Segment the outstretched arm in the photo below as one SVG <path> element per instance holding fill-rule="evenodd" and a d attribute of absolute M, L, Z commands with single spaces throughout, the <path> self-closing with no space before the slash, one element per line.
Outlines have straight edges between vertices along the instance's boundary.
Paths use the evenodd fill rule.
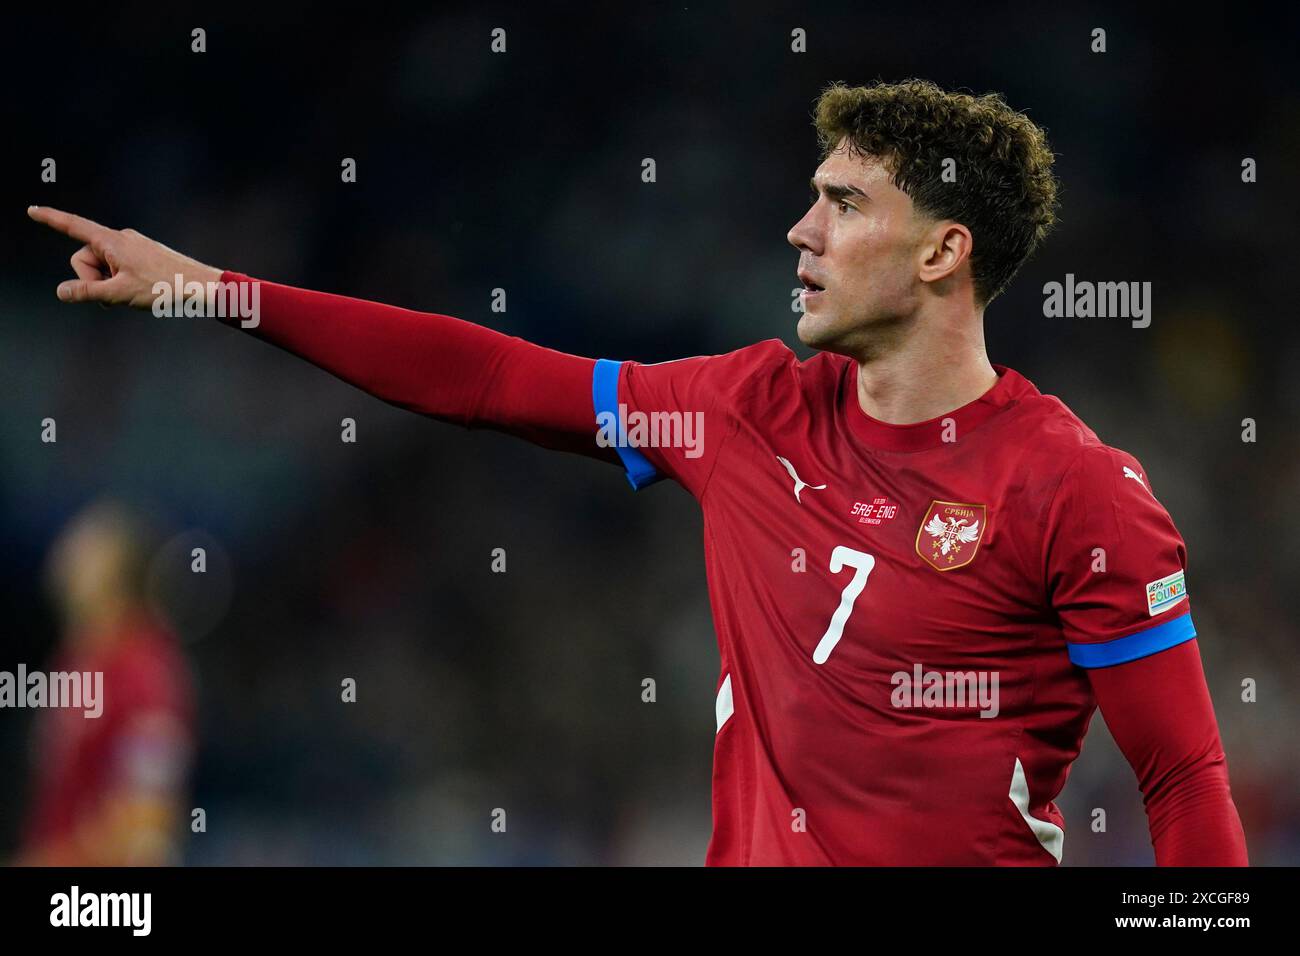
<path fill-rule="evenodd" d="M 1230 792 L 1226 762 L 1195 638 L 1147 657 L 1112 666 L 1087 670 L 1100 708 L 1114 739 L 1134 770 L 1143 795 L 1157 866 L 1247 866 L 1248 862 L 1243 829 Z"/>
<path fill-rule="evenodd" d="M 595 359 L 561 353 L 451 316 L 419 312 L 359 299 L 259 281 L 259 322 L 246 331 L 310 362 L 388 403 L 469 428 L 484 427 L 511 433 L 547 448 L 576 452 L 618 463 L 616 449 L 598 446 L 592 387 Z M 258 281 L 240 273 L 224 272 L 222 282 L 245 283 Z M 221 320 L 233 326 L 241 324 L 237 316 Z"/>
<path fill-rule="evenodd" d="M 386 305 L 267 282 L 257 282 L 257 323 L 247 330 L 391 404 L 467 427 L 484 427 L 511 433 L 548 448 L 577 452 L 618 464 L 617 450 L 598 445 L 592 390 L 594 359 L 562 353 L 446 315 L 417 312 Z M 85 243 L 71 259 L 77 278 L 59 284 L 57 297 L 68 302 L 92 301 L 147 309 L 153 307 L 155 283 L 173 284 L 177 275 L 206 287 L 211 283 L 252 283 L 256 280 L 199 263 L 132 230 L 113 230 L 84 218 L 47 207 L 30 207 L 30 217 Z M 239 325 L 238 316 L 223 321 Z"/>

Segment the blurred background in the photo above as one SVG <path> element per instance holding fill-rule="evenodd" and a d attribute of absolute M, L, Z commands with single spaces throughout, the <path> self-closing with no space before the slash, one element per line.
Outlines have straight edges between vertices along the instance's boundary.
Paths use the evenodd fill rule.
<path fill-rule="evenodd" d="M 1300 105 L 1292 24 L 1235 7 L 1176 19 L 1121 12 L 959 7 L 868 10 L 859 4 L 647 4 L 588 10 L 493 3 L 393 13 L 366 7 L 328 14 L 306 4 L 182 13 L 122 3 L 92 21 L 44 11 L 9 13 L 0 48 L 6 90 L 0 310 L 0 594 L 3 606 L 0 670 L 51 668 L 70 649 L 55 554 L 113 555 L 119 504 L 145 520 L 145 560 L 104 585 L 134 607 L 162 607 L 184 655 L 136 650 L 128 663 L 175 722 L 143 744 L 140 777 L 180 811 L 185 838 L 166 851 L 189 864 L 701 864 L 708 839 L 716 656 L 695 501 L 666 482 L 635 495 L 615 468 L 400 412 L 247 335 L 208 322 L 61 305 L 53 294 L 76 244 L 26 220 L 24 207 L 39 202 L 140 231 L 205 262 L 272 280 L 454 315 L 575 354 L 659 362 L 780 337 L 803 356 L 790 306 L 797 256 L 784 234 L 803 213 L 817 154 L 810 109 L 826 82 L 922 77 L 977 93 L 996 89 L 1048 130 L 1063 187 L 1060 228 L 985 316 L 989 355 L 1063 400 L 1108 443 L 1136 454 L 1188 544 L 1195 621 L 1253 864 L 1300 863 L 1299 536 L 1289 531 L 1300 469 L 1300 342 L 1294 296 Z M 1152 863 L 1145 817 L 1134 777 L 1098 718 L 1063 794 L 1066 865 Z M 0 860 L 14 860 L 41 809 L 42 729 L 32 710 L 0 710 Z M 1043 318 L 1041 286 L 1065 277 L 1153 283 L 1154 321 Z M 508 839 L 488 831 L 492 807 L 508 810 Z M 356 418 L 359 442 L 339 442 L 340 418 Z M 341 680 L 357 680 L 357 704 L 340 706 Z M 1091 808 L 1107 809 L 1107 833 L 1090 832 Z M 358 182 L 340 183 L 342 158 L 357 159 Z M 204 575 L 186 574 L 194 547 L 207 554 Z M 1092 28 L 1107 29 L 1107 53 L 1090 53 Z M 185 827 L 192 807 L 206 810 L 206 833 Z M 190 53 L 192 28 L 206 29 L 207 53 Z M 643 678 L 657 680 L 658 703 L 640 702 Z M 492 549 L 507 550 L 508 573 L 491 573 Z M 58 443 L 40 441 L 42 419 L 56 419 Z M 493 28 L 505 28 L 508 53 L 490 52 Z M 642 158 L 656 159 L 657 183 L 640 181 Z M 1243 158 L 1257 160 L 1258 183 L 1241 182 Z M 508 312 L 490 311 L 492 289 L 507 290 Z M 43 158 L 57 160 L 57 183 L 40 181 Z M 807 53 L 790 52 L 793 29 L 807 30 Z M 1244 678 L 1258 682 L 1258 702 L 1240 701 Z M 1257 420 L 1258 442 L 1240 439 L 1246 417 Z"/>

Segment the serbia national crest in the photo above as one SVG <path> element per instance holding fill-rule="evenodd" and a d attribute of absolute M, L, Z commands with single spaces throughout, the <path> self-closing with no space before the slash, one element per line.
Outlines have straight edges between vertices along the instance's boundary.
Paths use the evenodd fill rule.
<path fill-rule="evenodd" d="M 932 567 L 940 571 L 948 571 L 968 565 L 975 557 L 986 527 L 987 509 L 984 504 L 958 503 L 934 500 L 924 515 L 916 538 L 916 552 Z"/>

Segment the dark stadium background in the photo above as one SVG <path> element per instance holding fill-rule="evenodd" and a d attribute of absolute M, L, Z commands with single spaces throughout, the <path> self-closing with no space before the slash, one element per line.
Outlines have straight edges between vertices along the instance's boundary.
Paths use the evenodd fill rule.
<path fill-rule="evenodd" d="M 1195 620 L 1253 863 L 1300 861 L 1296 592 L 1300 334 L 1295 326 L 1295 175 L 1300 163 L 1295 24 L 1238 7 L 1156 18 L 1091 9 L 734 4 L 547 9 L 531 5 L 448 6 L 407 13 L 266 4 L 246 13 L 218 4 L 195 14 L 118 4 L 85 17 L 62 11 L 9 13 L 2 43 L 6 141 L 0 289 L 0 591 L 3 595 L 0 669 L 47 664 L 59 628 L 39 583 L 50 542 L 79 507 L 106 494 L 141 506 L 185 541 L 208 541 L 213 570 L 176 611 L 199 684 L 201 743 L 190 803 L 208 810 L 208 832 L 187 840 L 188 863 L 700 864 L 707 842 L 717 656 L 707 603 L 698 512 L 687 493 L 666 483 L 635 495 L 615 468 L 400 412 L 246 335 L 205 322 L 61 305 L 53 295 L 76 245 L 26 220 L 26 204 L 55 205 L 120 228 L 131 226 L 203 261 L 273 280 L 460 316 L 564 351 L 650 361 L 717 352 L 777 336 L 799 351 L 790 304 L 796 258 L 784 235 L 802 213 L 817 157 L 809 110 L 826 82 L 923 77 L 978 93 L 995 89 L 1049 130 L 1063 187 L 1060 229 L 985 317 L 990 355 L 1064 400 L 1109 443 L 1137 454 L 1188 544 Z M 1097 718 L 1063 795 L 1066 864 L 1148 864 L 1153 859 L 1134 775 Z M 1069 272 L 1092 280 L 1153 282 L 1154 321 L 1143 330 L 1122 319 L 1044 319 L 1041 287 Z M 14 848 L 27 797 L 30 711 L 0 710 L 0 859 Z M 358 678 L 359 703 L 339 704 L 342 677 Z M 42 417 L 59 420 L 58 445 L 39 443 Z M 508 809 L 508 834 L 488 831 L 491 808 Z M 207 28 L 208 53 L 189 53 L 191 27 Z M 358 444 L 338 441 L 343 416 L 358 420 Z M 1107 29 L 1108 53 L 1089 53 L 1090 29 Z M 357 158 L 359 182 L 340 183 L 341 158 Z M 58 159 L 58 184 L 38 180 L 44 156 Z M 489 52 L 489 31 L 507 29 L 508 54 Z M 1089 831 L 1091 808 L 1108 809 L 1108 832 Z M 1257 159 L 1258 183 L 1240 182 L 1242 157 Z M 793 28 L 808 30 L 808 53 L 789 52 Z M 658 183 L 640 182 L 641 158 L 657 160 Z M 642 678 L 657 679 L 658 703 L 640 702 Z M 490 552 L 506 548 L 508 573 L 491 574 Z M 1239 701 L 1245 677 L 1259 682 L 1258 703 Z M 1244 417 L 1258 421 L 1258 443 L 1240 441 Z M 506 314 L 488 308 L 495 287 L 508 290 Z"/>

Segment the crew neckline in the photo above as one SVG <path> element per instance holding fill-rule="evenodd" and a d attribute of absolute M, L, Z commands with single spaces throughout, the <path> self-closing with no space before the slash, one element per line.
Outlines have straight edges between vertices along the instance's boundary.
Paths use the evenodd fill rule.
<path fill-rule="evenodd" d="M 841 383 L 840 408 L 854 436 L 865 445 L 876 450 L 909 452 L 929 449 L 952 443 L 944 441 L 944 420 L 954 420 L 957 435 L 962 436 L 1007 407 L 1014 404 L 1029 384 L 1020 374 L 1003 365 L 990 362 L 999 379 L 983 395 L 956 409 L 926 421 L 908 424 L 892 424 L 873 418 L 862 409 L 857 396 L 857 361 L 851 360 L 846 363 Z"/>

